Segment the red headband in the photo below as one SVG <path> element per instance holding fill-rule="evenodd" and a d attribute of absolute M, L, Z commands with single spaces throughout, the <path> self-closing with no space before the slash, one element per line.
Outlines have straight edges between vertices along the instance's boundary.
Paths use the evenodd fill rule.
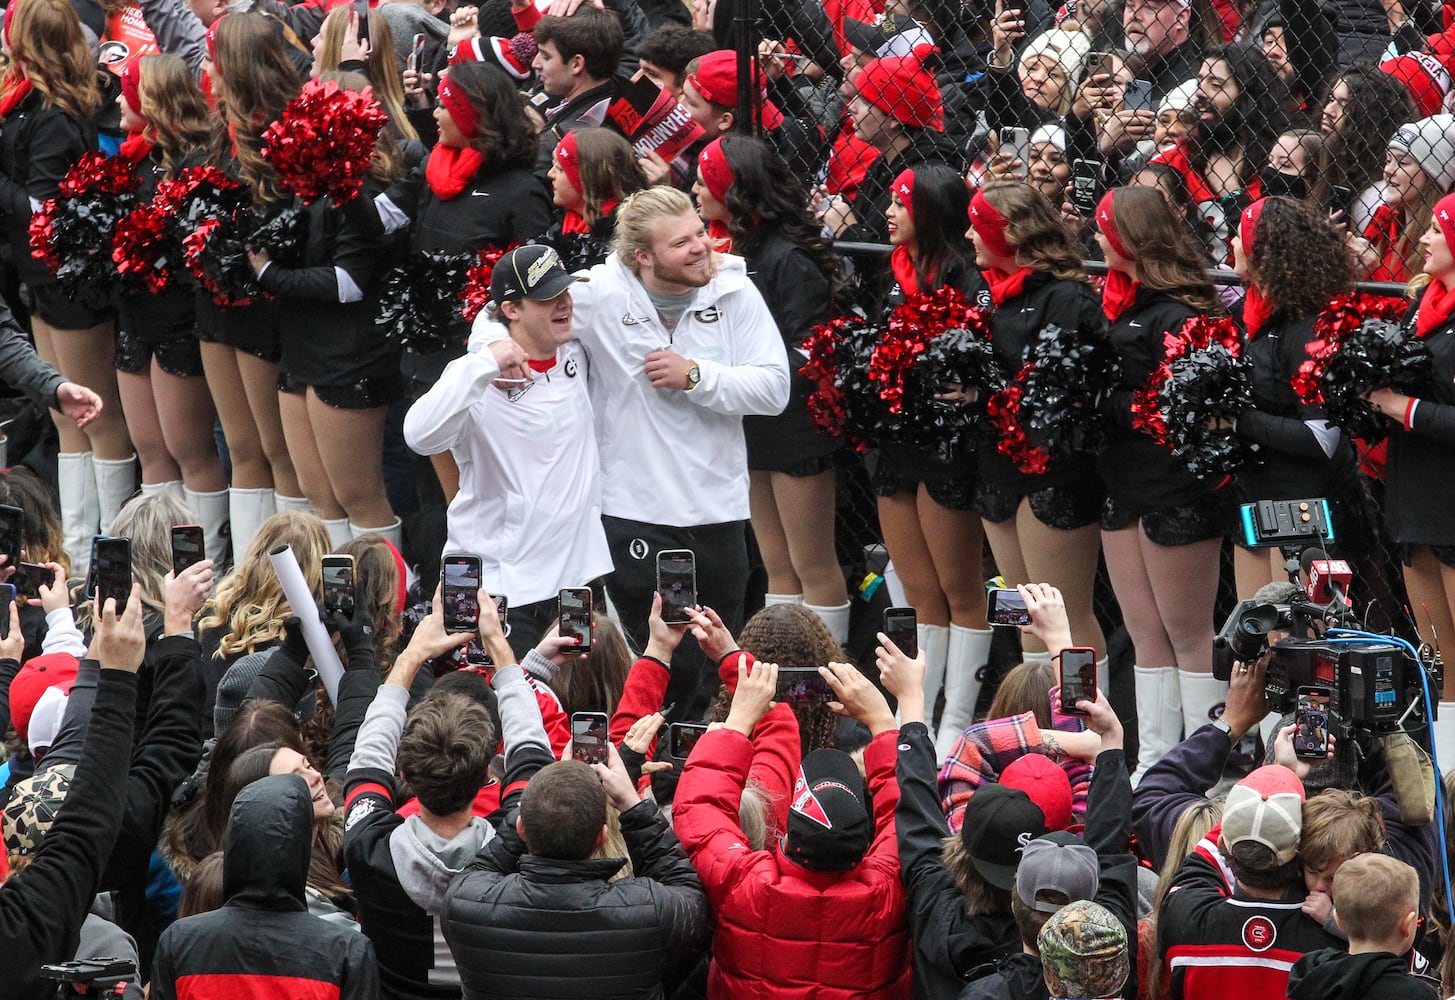
<path fill-rule="evenodd" d="M 480 115 L 463 91 L 453 87 L 447 73 L 442 79 L 438 88 L 438 95 L 441 103 L 451 116 L 456 126 L 466 138 L 472 140 L 479 137 L 479 127 Z"/>
<path fill-rule="evenodd" d="M 570 131 L 563 136 L 557 145 L 554 155 L 557 163 L 565 174 L 569 183 L 578 192 L 582 192 L 580 169 L 580 163 L 574 131 Z M 456 113 L 451 109 L 452 118 Z M 443 98 L 443 87 L 440 94 Z M 460 119 L 456 118 L 458 125 Z"/>
<path fill-rule="evenodd" d="M 1240 245 L 1246 257 L 1251 257 L 1256 237 L 1256 232 L 1260 216 L 1267 201 L 1267 198 L 1261 198 L 1248 206 L 1241 215 L 1239 234 Z"/>
<path fill-rule="evenodd" d="M 913 221 L 913 192 L 915 180 L 915 176 L 912 168 L 905 168 L 893 181 L 891 185 L 891 192 L 896 195 L 908 214 Z"/>
<path fill-rule="evenodd" d="M 1443 196 L 1435 205 L 1433 211 L 1433 216 L 1439 224 L 1447 244 L 1450 248 L 1455 249 L 1455 194 Z"/>
<path fill-rule="evenodd" d="M 0 27 L 0 34 L 3 34 L 3 41 L 5 46 L 9 48 L 11 44 L 11 27 L 14 16 L 20 5 L 20 0 L 13 0 L 4 8 L 3 23 L 3 27 Z"/>
<path fill-rule="evenodd" d="M 984 196 L 982 190 L 977 190 L 972 197 L 969 211 L 970 223 L 985 244 L 993 253 L 1003 257 L 1015 257 L 1015 249 L 1006 239 L 1008 224 L 1006 219 Z"/>
<path fill-rule="evenodd" d="M 728 191 L 735 179 L 735 175 L 727 160 L 722 148 L 722 138 L 717 138 L 707 145 L 699 155 L 698 164 L 699 175 L 703 184 L 718 202 L 725 203 Z"/>
<path fill-rule="evenodd" d="M 218 28 L 226 13 L 215 21 L 206 29 L 205 40 L 208 59 L 214 62 L 216 61 L 216 39 Z"/>
<path fill-rule="evenodd" d="M 1106 239 L 1113 251 L 1123 258 L 1130 260 L 1132 256 L 1125 247 L 1115 226 L 1114 213 L 1114 199 L 1117 189 L 1107 191 L 1099 203 L 1096 212 L 1097 223 L 1101 233 Z"/>
<path fill-rule="evenodd" d="M 121 89 L 125 102 L 132 112 L 138 115 L 142 115 L 140 88 L 140 59 L 134 58 L 127 63 L 123 69 L 120 77 Z"/>

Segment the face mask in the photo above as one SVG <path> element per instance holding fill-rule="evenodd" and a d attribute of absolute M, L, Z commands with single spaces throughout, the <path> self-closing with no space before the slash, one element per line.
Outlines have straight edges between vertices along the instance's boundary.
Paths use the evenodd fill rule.
<path fill-rule="evenodd" d="M 1284 173 L 1270 168 L 1266 168 L 1259 173 L 1262 195 L 1266 197 L 1273 196 L 1285 196 L 1298 199 L 1307 198 L 1308 188 L 1306 180 L 1298 175 Z"/>

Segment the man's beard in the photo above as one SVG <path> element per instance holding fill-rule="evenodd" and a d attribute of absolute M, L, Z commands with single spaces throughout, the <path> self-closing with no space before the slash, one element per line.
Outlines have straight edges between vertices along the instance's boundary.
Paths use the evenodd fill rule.
<path fill-rule="evenodd" d="M 1200 120 L 1196 131 L 1198 147 L 1202 153 L 1226 153 L 1239 148 L 1242 144 L 1244 117 L 1236 105 L 1210 121 Z"/>

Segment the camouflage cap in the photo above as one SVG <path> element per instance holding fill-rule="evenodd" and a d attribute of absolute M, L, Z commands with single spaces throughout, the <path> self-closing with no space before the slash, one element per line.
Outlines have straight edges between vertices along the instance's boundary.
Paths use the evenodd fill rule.
<path fill-rule="evenodd" d="M 1103 998 L 1117 996 L 1129 975 L 1130 964 L 1126 930 L 1111 912 L 1099 904 L 1089 900 L 1080 900 L 1068 904 L 1050 918 L 1039 933 L 1038 942 L 1047 987 L 1051 996 L 1057 998 Z"/>
<path fill-rule="evenodd" d="M 12 856 L 22 856 L 32 854 L 39 849 L 46 834 L 55 820 L 68 792 L 76 770 L 75 765 L 61 765 L 43 771 L 40 775 L 27 778 L 17 783 L 3 812 L 3 838 L 7 853 Z"/>

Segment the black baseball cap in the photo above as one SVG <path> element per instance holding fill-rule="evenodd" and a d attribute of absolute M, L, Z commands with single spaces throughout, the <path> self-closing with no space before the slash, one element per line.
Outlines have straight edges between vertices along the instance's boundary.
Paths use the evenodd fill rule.
<path fill-rule="evenodd" d="M 803 758 L 788 814 L 783 849 L 788 858 L 808 869 L 821 872 L 848 872 L 857 866 L 870 846 L 874 833 L 874 823 L 865 781 L 853 759 L 839 750 L 824 748 L 812 752 Z"/>
<path fill-rule="evenodd" d="M 914 46 L 921 44 L 934 44 L 932 36 L 920 23 L 907 16 L 889 13 L 876 23 L 865 22 L 850 18 L 843 19 L 843 29 L 846 39 L 858 50 L 880 58 L 912 54 Z"/>
<path fill-rule="evenodd" d="M 976 871 L 993 886 L 1007 891 L 1013 888 L 1023 849 L 1032 841 L 1048 833 L 1043 812 L 1023 791 L 992 783 L 978 789 L 966 804 L 961 831 L 962 843 Z"/>
<path fill-rule="evenodd" d="M 496 303 L 523 299 L 550 300 L 568 290 L 577 279 L 566 270 L 558 254 L 553 248 L 543 245 L 528 245 L 513 250 L 502 256 L 492 271 L 490 285 L 490 298 Z"/>

